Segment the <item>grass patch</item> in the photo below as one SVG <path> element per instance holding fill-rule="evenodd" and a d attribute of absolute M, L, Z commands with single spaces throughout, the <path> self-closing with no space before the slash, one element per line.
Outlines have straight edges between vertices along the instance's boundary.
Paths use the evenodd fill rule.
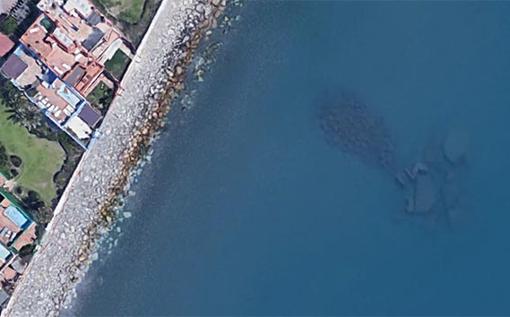
<path fill-rule="evenodd" d="M 126 3 L 130 4 L 122 10 L 120 11 L 119 18 L 131 24 L 135 24 L 139 22 L 141 18 L 143 12 L 143 8 L 145 1 L 146 0 L 127 0 Z"/>
<path fill-rule="evenodd" d="M 114 90 L 106 85 L 104 82 L 100 82 L 94 89 L 86 98 L 95 108 L 100 110 L 103 116 L 105 115 L 107 110 L 113 99 L 114 95 Z"/>
<path fill-rule="evenodd" d="M 111 14 L 116 18 L 130 24 L 135 24 L 139 22 L 142 16 L 146 0 L 95 0 L 98 2 Z"/>
<path fill-rule="evenodd" d="M 5 33 L 3 34 L 9 35 L 13 34 L 16 30 L 18 26 L 16 20 L 11 16 L 7 16 L 4 20 L 0 22 L 0 32 Z"/>
<path fill-rule="evenodd" d="M 104 64 L 106 68 L 113 76 L 119 80 L 121 79 L 129 64 L 131 60 L 130 59 L 125 53 L 120 50 L 117 50 L 113 57 Z"/>
<path fill-rule="evenodd" d="M 134 0 L 142 2 L 139 8 L 141 9 L 141 14 L 136 23 L 129 23 L 123 20 L 121 16 L 120 17 L 122 11 L 118 11 L 119 7 L 118 2 L 127 0 L 91 0 L 98 8 L 104 14 L 115 23 L 118 28 L 122 30 L 132 44 L 137 47 L 140 43 L 159 7 L 161 0 Z"/>
<path fill-rule="evenodd" d="M 33 190 L 39 194 L 41 199 L 47 206 L 51 206 L 51 201 L 57 194 L 55 185 L 53 181 L 53 177 L 60 169 L 64 161 L 65 155 L 64 151 L 58 143 L 39 138 L 31 134 L 22 126 L 12 123 L 8 118 L 9 116 L 4 105 L 0 102 L 0 142 L 5 148 L 8 154 L 18 156 L 23 161 L 20 170 L 20 174 L 15 178 L 18 185 L 29 190 Z"/>

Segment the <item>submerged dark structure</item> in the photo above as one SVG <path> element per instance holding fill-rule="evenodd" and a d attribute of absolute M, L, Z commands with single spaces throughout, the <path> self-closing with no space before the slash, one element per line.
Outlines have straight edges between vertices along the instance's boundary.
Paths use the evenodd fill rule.
<path fill-rule="evenodd" d="M 462 184 L 462 178 L 465 173 L 466 159 L 469 143 L 469 137 L 468 132 L 457 128 L 451 128 L 441 141 L 432 143 L 425 147 L 421 160 L 402 170 L 396 174 L 396 181 L 401 186 L 406 202 L 405 212 L 413 215 L 432 216 L 438 219 L 443 218 L 450 225 L 454 224 L 462 215 L 463 206 L 462 199 L 463 195 Z"/>
<path fill-rule="evenodd" d="M 385 125 L 383 119 L 371 112 L 367 105 L 363 102 L 354 94 L 343 92 L 336 97 L 321 105 L 319 112 L 319 116 L 320 126 L 328 142 L 332 145 L 339 148 L 343 152 L 356 157 L 366 163 L 384 168 L 394 172 L 395 160 L 394 145 L 388 129 Z"/>
<path fill-rule="evenodd" d="M 452 128 L 444 135 L 424 147 L 422 154 L 409 164 L 401 166 L 397 163 L 398 155 L 388 128 L 381 117 L 377 115 L 355 94 L 343 92 L 333 95 L 329 94 L 326 101 L 320 104 L 318 115 L 321 129 L 328 143 L 345 153 L 354 157 L 369 165 L 379 167 L 393 175 L 401 191 L 403 200 L 402 211 L 410 218 L 424 218 L 453 225 L 463 213 L 461 181 L 464 171 L 469 144 L 469 137 L 467 131 Z"/>

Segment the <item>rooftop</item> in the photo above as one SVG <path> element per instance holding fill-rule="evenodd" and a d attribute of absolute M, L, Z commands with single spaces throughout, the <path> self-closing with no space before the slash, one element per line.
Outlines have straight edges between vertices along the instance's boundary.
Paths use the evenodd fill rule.
<path fill-rule="evenodd" d="M 17 2 L 17 0 L 1 0 L 0 3 L 0 14 L 4 13 L 8 13 L 11 9 Z"/>
<path fill-rule="evenodd" d="M 0 69 L 0 71 L 6 78 L 11 79 L 15 79 L 23 73 L 28 66 L 21 58 L 14 54 L 11 54 L 7 60 L 2 66 Z"/>
<path fill-rule="evenodd" d="M 90 138 L 92 131 L 91 127 L 88 126 L 86 122 L 85 122 L 77 116 L 71 118 L 67 124 L 67 126 L 78 138 L 83 140 L 86 139 Z"/>
<path fill-rule="evenodd" d="M 7 207 L 4 212 L 5 216 L 11 221 L 19 228 L 23 228 L 25 224 L 29 221 L 27 217 L 16 207 L 12 205 L 8 207 Z"/>
<path fill-rule="evenodd" d="M 71 12 L 75 11 L 80 14 L 83 18 L 87 18 L 93 13 L 93 9 L 92 4 L 85 0 L 68 0 L 64 6 L 64 8 L 67 12 Z"/>
<path fill-rule="evenodd" d="M 103 37 L 104 33 L 96 27 L 89 26 L 86 21 L 75 16 L 70 15 L 65 18 L 60 15 L 48 16 L 56 21 L 51 22 L 56 26 L 54 29 L 43 26 L 48 23 L 48 17 L 41 15 L 21 38 L 22 43 L 35 52 L 47 66 L 82 94 L 90 89 L 89 88 L 96 83 L 97 79 L 105 68 L 89 50 L 95 45 L 99 45 Z M 54 9 L 49 12 L 54 13 Z M 60 13 L 65 14 L 65 10 Z"/>
<path fill-rule="evenodd" d="M 18 56 L 24 63 L 26 63 L 27 67 L 15 80 L 18 85 L 22 87 L 28 86 L 34 84 L 42 74 L 43 72 L 42 68 L 34 58 L 26 53 L 22 48 L 23 47 L 18 47 L 14 53 L 14 55 Z"/>
<path fill-rule="evenodd" d="M 88 104 L 86 104 L 82 109 L 80 112 L 78 116 L 86 123 L 91 127 L 94 128 L 97 124 L 101 118 L 101 114 L 96 110 L 93 108 Z"/>
<path fill-rule="evenodd" d="M 0 33 L 0 57 L 2 57 L 6 55 L 14 46 L 15 45 L 13 41 L 7 36 L 2 33 Z"/>
<path fill-rule="evenodd" d="M 0 305 L 2 305 L 8 300 L 10 296 L 5 292 L 6 291 L 0 288 Z"/>
<path fill-rule="evenodd" d="M 1 245 L 9 246 L 14 240 L 19 232 L 23 230 L 22 226 L 29 220 L 25 218 L 25 222 L 21 220 L 25 217 L 18 217 L 19 211 L 15 206 L 11 204 L 8 200 L 4 199 L 2 202 L 2 206 L 0 206 L 0 239 Z M 21 221 L 24 224 L 20 225 Z"/>
<path fill-rule="evenodd" d="M 27 264 L 27 263 L 19 258 L 18 258 L 11 263 L 11 266 L 17 273 L 21 274 L 25 271 Z"/>
<path fill-rule="evenodd" d="M 14 270 L 7 266 L 9 263 L 16 260 L 17 253 L 25 246 L 34 243 L 36 239 L 36 230 L 37 224 L 30 219 L 17 204 L 12 201 L 9 193 L 0 192 L 0 274 L 6 279 L 6 274 L 9 275 L 9 272 L 20 273 L 25 269 L 21 262 L 13 263 Z"/>
<path fill-rule="evenodd" d="M 8 281 L 15 279 L 18 274 L 14 269 L 9 266 L 5 266 L 7 267 L 4 267 L 1 273 L 3 280 Z M 1 302 L 1 298 L 0 300 Z"/>
<path fill-rule="evenodd" d="M 21 89 L 35 88 L 35 95 L 29 96 L 30 100 L 43 110 L 46 116 L 85 148 L 87 143 L 81 141 L 90 139 L 102 116 L 100 112 L 96 110 L 89 104 L 84 96 L 89 96 L 101 82 L 110 82 L 114 87 L 120 78 L 107 79 L 110 74 L 106 71 L 105 64 L 116 56 L 116 52 L 122 51 L 129 59 L 133 59 L 133 52 L 120 31 L 115 28 L 112 22 L 96 9 L 90 0 L 39 0 L 37 6 L 42 12 L 21 37 L 19 46 L 0 71 Z M 21 50 L 26 54 L 17 54 L 17 50 Z"/>
<path fill-rule="evenodd" d="M 81 101 L 80 97 L 78 96 L 67 87 L 65 84 L 61 85 L 57 92 L 58 95 L 67 102 L 67 104 L 71 105 L 72 107 L 76 108 Z"/>
<path fill-rule="evenodd" d="M 58 79 L 54 79 L 53 81 L 42 81 L 36 88 L 37 93 L 35 96 L 35 101 L 40 108 L 45 109 L 47 114 L 60 123 L 64 123 L 66 119 L 76 111 L 76 106 L 81 103 L 81 99 L 73 93 L 70 90 L 62 80 Z"/>
<path fill-rule="evenodd" d="M 36 223 L 32 222 L 30 222 L 29 226 L 16 238 L 12 245 L 12 247 L 18 251 L 20 251 L 24 246 L 29 245 L 35 242 L 37 236 L 36 235 Z"/>
<path fill-rule="evenodd" d="M 0 245 L 0 260 L 4 262 L 8 259 L 11 254 L 11 253 L 6 247 L 1 244 Z"/>

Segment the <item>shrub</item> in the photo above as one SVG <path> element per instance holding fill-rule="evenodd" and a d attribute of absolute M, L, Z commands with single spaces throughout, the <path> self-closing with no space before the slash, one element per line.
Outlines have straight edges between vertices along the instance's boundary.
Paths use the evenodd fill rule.
<path fill-rule="evenodd" d="M 11 155 L 9 158 L 11 163 L 13 163 L 11 164 L 18 168 L 19 167 L 22 165 L 22 159 L 19 157 L 15 155 Z"/>
<path fill-rule="evenodd" d="M 0 31 L 5 34 L 7 35 L 11 35 L 12 34 L 16 31 L 17 27 L 17 23 L 15 19 L 11 16 L 9 16 L 6 18 L 1 22 L 0 23 Z"/>
<path fill-rule="evenodd" d="M 6 150 L 4 146 L 0 144 L 0 166 L 8 166 L 9 164 L 9 159 Z"/>

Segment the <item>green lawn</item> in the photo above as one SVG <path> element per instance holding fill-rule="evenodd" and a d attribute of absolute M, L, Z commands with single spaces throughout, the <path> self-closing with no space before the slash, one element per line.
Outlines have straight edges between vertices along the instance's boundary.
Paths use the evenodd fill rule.
<path fill-rule="evenodd" d="M 146 0 L 123 0 L 124 4 L 125 4 L 122 10 L 120 11 L 119 18 L 129 23 L 133 24 L 138 23 L 141 18 L 143 12 L 143 8 L 145 1 Z"/>
<path fill-rule="evenodd" d="M 15 19 L 11 16 L 7 16 L 1 23 L 0 21 L 0 32 L 1 32 L 7 35 L 10 35 L 16 31 L 17 27 L 17 23 Z"/>
<path fill-rule="evenodd" d="M 12 123 L 8 118 L 8 114 L 4 105 L 0 103 L 0 144 L 2 144 L 10 155 L 16 155 L 22 159 L 21 172 L 16 178 L 17 185 L 30 190 L 36 191 L 47 206 L 51 206 L 51 201 L 56 195 L 56 188 L 53 179 L 54 174 L 59 171 L 64 161 L 65 153 L 61 146 L 56 142 L 52 142 L 32 135 L 22 126 Z"/>
<path fill-rule="evenodd" d="M 120 50 L 117 50 L 111 59 L 106 62 L 105 65 L 106 69 L 116 78 L 119 80 L 121 79 L 129 64 L 131 60 L 130 59 L 125 53 Z"/>
<path fill-rule="evenodd" d="M 97 104 L 110 103 L 113 97 L 113 90 L 104 84 L 104 82 L 100 82 L 92 91 L 89 95 L 86 96 L 87 100 L 91 103 L 93 104 Z"/>
<path fill-rule="evenodd" d="M 106 10 L 116 18 L 124 21 L 131 24 L 135 24 L 139 22 L 142 16 L 145 2 L 147 0 L 95 0 L 104 6 Z"/>

